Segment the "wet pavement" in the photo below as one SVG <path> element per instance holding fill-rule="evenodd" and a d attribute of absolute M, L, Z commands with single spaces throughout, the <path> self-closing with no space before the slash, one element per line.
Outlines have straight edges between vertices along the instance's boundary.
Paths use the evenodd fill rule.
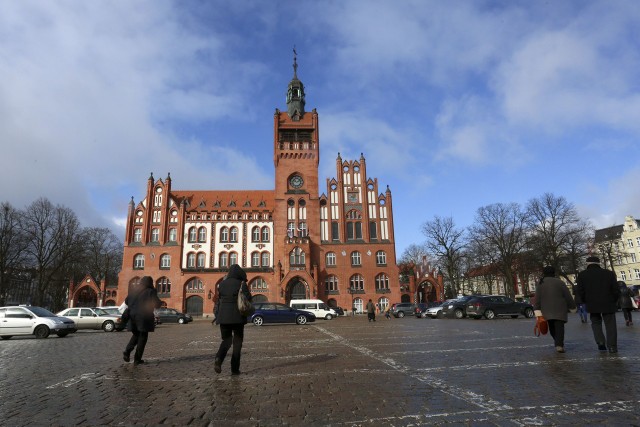
<path fill-rule="evenodd" d="M 301 425 L 324 426 L 341 425 L 366 426 L 461 425 L 483 426 L 544 425 L 640 425 L 640 345 L 638 341 L 640 326 L 626 328 L 618 312 L 618 355 L 597 352 L 589 325 L 572 316 L 566 328 L 566 354 L 556 354 L 550 336 L 533 337 L 533 319 L 511 319 L 487 320 L 383 319 L 369 324 L 365 316 L 345 317 L 303 325 L 247 325 L 240 376 L 231 376 L 228 357 L 219 376 L 213 370 L 213 355 L 219 343 L 219 332 L 205 319 L 186 325 L 160 325 L 150 337 L 143 366 L 122 362 L 121 353 L 131 334 L 124 332 L 81 331 L 66 338 L 51 337 L 42 341 L 29 337 L 0 341 L 0 425 L 16 426 L 133 425 L 260 426 Z"/>

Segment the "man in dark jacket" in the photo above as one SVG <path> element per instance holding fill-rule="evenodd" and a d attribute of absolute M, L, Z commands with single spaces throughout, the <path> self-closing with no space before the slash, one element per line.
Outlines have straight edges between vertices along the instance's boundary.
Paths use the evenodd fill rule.
<path fill-rule="evenodd" d="M 608 347 L 609 353 L 617 353 L 617 334 L 615 314 L 617 310 L 617 303 L 620 292 L 617 282 L 616 275 L 611 271 L 600 267 L 600 261 L 598 257 L 591 256 L 587 258 L 587 268 L 578 274 L 577 281 L 577 286 L 578 294 L 582 302 L 586 303 L 586 308 L 590 315 L 594 337 L 600 351 L 606 351 Z M 606 333 L 606 339 L 602 327 L 604 321 Z"/>
<path fill-rule="evenodd" d="M 238 264 L 233 264 L 230 268 L 227 277 L 218 285 L 218 300 L 216 304 L 216 317 L 215 322 L 220 325 L 221 336 L 222 340 L 215 358 L 214 365 L 214 369 L 216 373 L 220 373 L 222 364 L 229 349 L 233 346 L 231 361 L 231 372 L 234 376 L 240 374 L 240 362 L 243 339 L 244 327 L 247 322 L 247 318 L 241 314 L 238 308 L 238 296 L 239 292 L 243 292 L 249 301 L 251 301 L 251 295 L 247 286 L 247 277 L 245 272 Z"/>

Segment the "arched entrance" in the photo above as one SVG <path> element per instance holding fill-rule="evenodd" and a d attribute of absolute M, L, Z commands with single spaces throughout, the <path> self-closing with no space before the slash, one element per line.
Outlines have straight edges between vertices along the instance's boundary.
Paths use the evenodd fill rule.
<path fill-rule="evenodd" d="M 419 284 L 417 288 L 417 297 L 418 303 L 423 303 L 432 302 L 437 300 L 437 294 L 436 287 L 431 283 L 426 281 Z"/>
<path fill-rule="evenodd" d="M 85 286 L 77 293 L 75 307 L 93 307 L 97 306 L 97 295 L 95 291 L 91 288 L 87 286 Z"/>
<path fill-rule="evenodd" d="M 255 303 L 268 302 L 268 299 L 266 295 L 260 294 L 253 294 L 252 297 L 252 303 Z"/>
<path fill-rule="evenodd" d="M 203 298 L 198 295 L 194 295 L 187 298 L 186 303 L 186 313 L 193 316 L 197 316 L 201 317 L 203 314 Z"/>
<path fill-rule="evenodd" d="M 307 284 L 298 277 L 296 277 L 289 282 L 287 286 L 287 303 L 292 300 L 297 299 L 308 299 L 308 288 Z"/>

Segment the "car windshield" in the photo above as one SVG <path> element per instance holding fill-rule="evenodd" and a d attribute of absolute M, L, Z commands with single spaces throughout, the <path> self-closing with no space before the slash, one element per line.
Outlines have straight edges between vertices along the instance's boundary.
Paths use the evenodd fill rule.
<path fill-rule="evenodd" d="M 56 317 L 58 316 L 49 311 L 43 308 L 39 307 L 28 307 L 28 311 L 29 310 L 37 316 L 40 317 Z"/>
<path fill-rule="evenodd" d="M 94 310 L 97 315 L 100 316 L 109 316 L 110 314 L 110 313 L 104 310 L 99 308 L 95 308 Z"/>

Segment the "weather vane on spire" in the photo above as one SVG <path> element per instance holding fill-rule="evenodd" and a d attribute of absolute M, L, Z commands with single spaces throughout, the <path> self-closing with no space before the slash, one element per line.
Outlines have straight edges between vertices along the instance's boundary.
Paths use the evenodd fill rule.
<path fill-rule="evenodd" d="M 293 65 L 294 71 L 294 78 L 297 78 L 297 54 L 296 49 L 294 44 L 293 50 L 294 56 L 294 61 Z"/>

